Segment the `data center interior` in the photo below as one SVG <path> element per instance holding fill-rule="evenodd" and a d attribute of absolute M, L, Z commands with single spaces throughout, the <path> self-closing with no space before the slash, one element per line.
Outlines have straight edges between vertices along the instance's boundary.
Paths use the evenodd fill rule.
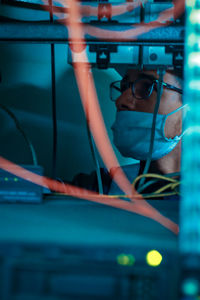
<path fill-rule="evenodd" d="M 1 131 L 0 162 L 0 300 L 120 299 L 153 300 L 200 299 L 200 209 L 199 148 L 200 109 L 198 101 L 200 94 L 200 0 L 158 1 L 154 0 L 126 1 L 97 0 L 85 1 L 0 0 L 0 112 Z M 112 83 L 123 79 L 128 70 L 157 70 L 157 100 L 153 113 L 148 153 L 143 173 L 136 178 L 142 182 L 138 189 L 126 173 L 138 164 L 138 160 L 121 155 L 113 140 L 112 126 L 116 115 L 116 104 L 109 100 Z M 155 136 L 155 125 L 163 90 L 163 77 L 168 70 L 181 77 L 183 107 L 186 107 L 183 124 L 181 167 L 179 174 L 156 175 L 149 182 L 165 180 L 165 185 L 150 194 L 143 193 L 142 189 L 148 177 Z M 102 185 L 102 169 L 109 174 L 116 194 L 106 193 Z M 77 187 L 74 179 L 79 174 L 85 174 L 85 185 Z M 92 191 L 90 178 L 95 178 L 97 191 Z M 115 176 L 112 167 L 119 169 L 119 176 Z M 171 189 L 169 193 L 165 193 L 167 187 Z"/>

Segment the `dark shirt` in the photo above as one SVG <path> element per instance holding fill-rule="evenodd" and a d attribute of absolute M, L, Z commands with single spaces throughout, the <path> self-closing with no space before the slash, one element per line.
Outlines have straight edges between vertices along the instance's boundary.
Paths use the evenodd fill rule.
<path fill-rule="evenodd" d="M 72 184 L 76 186 L 90 190 L 95 192 L 99 192 L 98 187 L 98 183 L 96 171 L 91 172 L 93 173 L 88 174 L 80 173 L 76 175 L 73 179 Z M 112 179 L 109 173 L 105 168 L 101 168 L 100 170 L 103 187 L 103 192 L 104 194 L 108 194 L 110 186 Z"/>

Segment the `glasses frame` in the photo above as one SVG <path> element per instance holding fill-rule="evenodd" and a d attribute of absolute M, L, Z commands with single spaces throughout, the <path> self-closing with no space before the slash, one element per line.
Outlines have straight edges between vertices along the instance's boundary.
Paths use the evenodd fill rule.
<path fill-rule="evenodd" d="M 110 86 L 110 97 L 111 101 L 115 102 L 117 100 L 112 99 L 112 96 L 111 89 L 114 88 L 122 94 L 124 91 L 131 87 L 132 95 L 138 100 L 144 100 L 148 99 L 151 95 L 153 91 L 153 90 L 157 90 L 155 86 L 155 84 L 159 83 L 159 80 L 152 80 L 152 86 L 150 91 L 147 97 L 143 98 L 139 98 L 135 96 L 134 89 L 134 87 L 135 83 L 146 78 L 139 78 L 132 82 L 127 83 L 127 89 L 123 90 L 114 85 L 119 82 L 121 83 L 122 80 L 118 80 L 111 83 Z M 183 90 L 172 85 L 162 81 L 162 83 L 163 87 L 168 89 L 172 90 L 181 94 L 183 94 Z M 150 80 L 152 79 L 147 78 Z"/>

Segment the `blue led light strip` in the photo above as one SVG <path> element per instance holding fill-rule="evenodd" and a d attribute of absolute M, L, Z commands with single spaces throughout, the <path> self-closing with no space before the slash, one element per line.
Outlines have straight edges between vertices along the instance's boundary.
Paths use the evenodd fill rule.
<path fill-rule="evenodd" d="M 185 66 L 184 73 L 185 77 L 184 94 L 184 104 L 189 103 L 189 110 L 186 115 L 183 125 L 183 129 L 187 131 L 183 138 L 182 149 L 183 147 L 182 158 L 182 176 L 181 174 L 182 182 L 181 193 L 182 195 L 180 211 L 180 251 L 184 254 L 195 254 L 200 255 L 200 0 L 189 0 L 185 2 L 186 6 L 186 18 L 185 55 Z"/>

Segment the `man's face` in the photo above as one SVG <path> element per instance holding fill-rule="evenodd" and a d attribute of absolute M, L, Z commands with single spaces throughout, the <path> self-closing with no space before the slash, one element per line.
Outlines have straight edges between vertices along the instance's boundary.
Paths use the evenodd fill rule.
<path fill-rule="evenodd" d="M 154 90 L 149 98 L 144 100 L 143 99 L 139 100 L 134 97 L 132 93 L 131 88 L 126 89 L 116 101 L 116 106 L 118 111 L 124 110 L 144 112 L 153 113 L 155 106 L 157 98 L 157 92 Z M 161 98 L 158 113 L 165 115 L 179 108 L 182 104 L 180 94 L 174 91 L 170 90 L 166 88 L 163 88 L 163 92 Z M 180 111 L 168 117 L 166 122 L 165 129 L 165 133 L 166 137 L 171 138 L 177 135 L 181 134 L 182 127 L 181 116 L 181 111 Z M 127 81 L 133 82 L 142 74 L 150 75 L 155 77 L 156 79 L 160 78 L 155 70 L 144 71 L 134 70 L 129 70 L 128 73 Z M 164 76 L 163 81 L 176 87 L 181 88 L 180 84 L 179 84 L 174 75 L 168 72 L 166 72 Z"/>

